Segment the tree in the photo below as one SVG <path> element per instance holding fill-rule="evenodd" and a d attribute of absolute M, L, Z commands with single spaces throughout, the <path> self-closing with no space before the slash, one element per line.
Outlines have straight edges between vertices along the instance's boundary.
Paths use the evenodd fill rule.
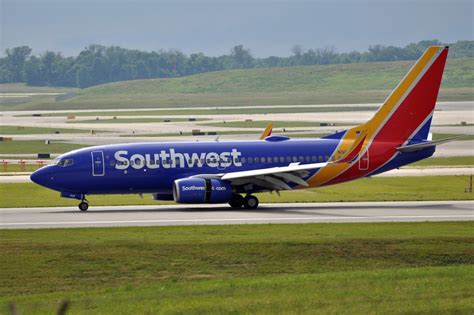
<path fill-rule="evenodd" d="M 32 51 L 31 47 L 25 46 L 19 46 L 21 47 L 16 47 L 12 49 L 6 49 L 5 68 L 9 73 L 10 82 L 24 82 L 24 69 L 25 63 Z"/>
<path fill-rule="evenodd" d="M 237 45 L 232 48 L 231 52 L 231 56 L 233 60 L 233 67 L 231 68 L 250 68 L 254 65 L 254 60 L 250 53 L 250 50 L 246 49 L 244 49 L 243 45 Z"/>

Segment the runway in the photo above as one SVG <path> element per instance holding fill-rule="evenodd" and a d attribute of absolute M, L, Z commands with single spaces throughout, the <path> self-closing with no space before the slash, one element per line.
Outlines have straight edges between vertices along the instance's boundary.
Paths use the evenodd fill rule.
<path fill-rule="evenodd" d="M 474 201 L 431 201 L 429 202 L 354 202 L 342 203 L 264 204 L 255 210 L 232 210 L 226 206 L 220 205 L 216 206 L 210 205 L 189 206 L 183 205 L 149 206 L 91 206 L 88 212 L 81 212 L 75 207 L 33 208 L 20 208 L 0 209 L 0 228 L 4 229 L 33 228 L 54 228 L 144 226 L 208 225 L 245 224 L 308 223 L 337 222 L 408 222 L 431 221 L 474 221 Z"/>

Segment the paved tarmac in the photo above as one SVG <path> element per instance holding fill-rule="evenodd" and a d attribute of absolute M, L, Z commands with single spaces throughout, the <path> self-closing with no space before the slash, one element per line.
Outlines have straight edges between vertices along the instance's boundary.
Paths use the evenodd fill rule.
<path fill-rule="evenodd" d="M 22 208 L 0 209 L 0 228 L 6 229 L 23 228 L 109 227 L 130 226 L 212 225 L 243 224 L 342 222 L 408 222 L 431 221 L 474 221 L 474 201 L 438 201 L 436 202 L 360 202 L 338 203 L 274 204 L 264 204 L 255 210 L 231 210 L 228 206 L 218 205 L 190 205 L 142 206 L 91 206 L 88 212 L 80 212 L 76 207 L 34 208 Z"/>

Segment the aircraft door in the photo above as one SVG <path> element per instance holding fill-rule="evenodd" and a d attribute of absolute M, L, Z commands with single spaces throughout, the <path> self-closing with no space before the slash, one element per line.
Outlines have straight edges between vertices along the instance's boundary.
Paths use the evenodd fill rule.
<path fill-rule="evenodd" d="M 92 159 L 92 175 L 95 176 L 103 176 L 105 175 L 105 171 L 104 156 L 102 151 L 93 151 L 92 153 L 91 151 Z"/>
<path fill-rule="evenodd" d="M 359 170 L 368 170 L 369 166 L 369 150 L 364 151 L 366 152 L 360 153 L 361 155 L 359 161 Z"/>

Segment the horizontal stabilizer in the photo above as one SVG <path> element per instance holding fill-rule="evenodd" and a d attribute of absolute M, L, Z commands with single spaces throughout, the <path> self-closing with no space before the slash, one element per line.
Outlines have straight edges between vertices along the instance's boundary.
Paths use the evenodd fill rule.
<path fill-rule="evenodd" d="M 455 136 L 457 137 L 452 137 L 444 139 L 432 141 L 429 141 L 415 144 L 397 147 L 396 149 L 401 152 L 414 152 L 422 150 L 428 148 L 432 147 L 452 141 L 457 140 L 464 137 L 465 136 Z"/>

